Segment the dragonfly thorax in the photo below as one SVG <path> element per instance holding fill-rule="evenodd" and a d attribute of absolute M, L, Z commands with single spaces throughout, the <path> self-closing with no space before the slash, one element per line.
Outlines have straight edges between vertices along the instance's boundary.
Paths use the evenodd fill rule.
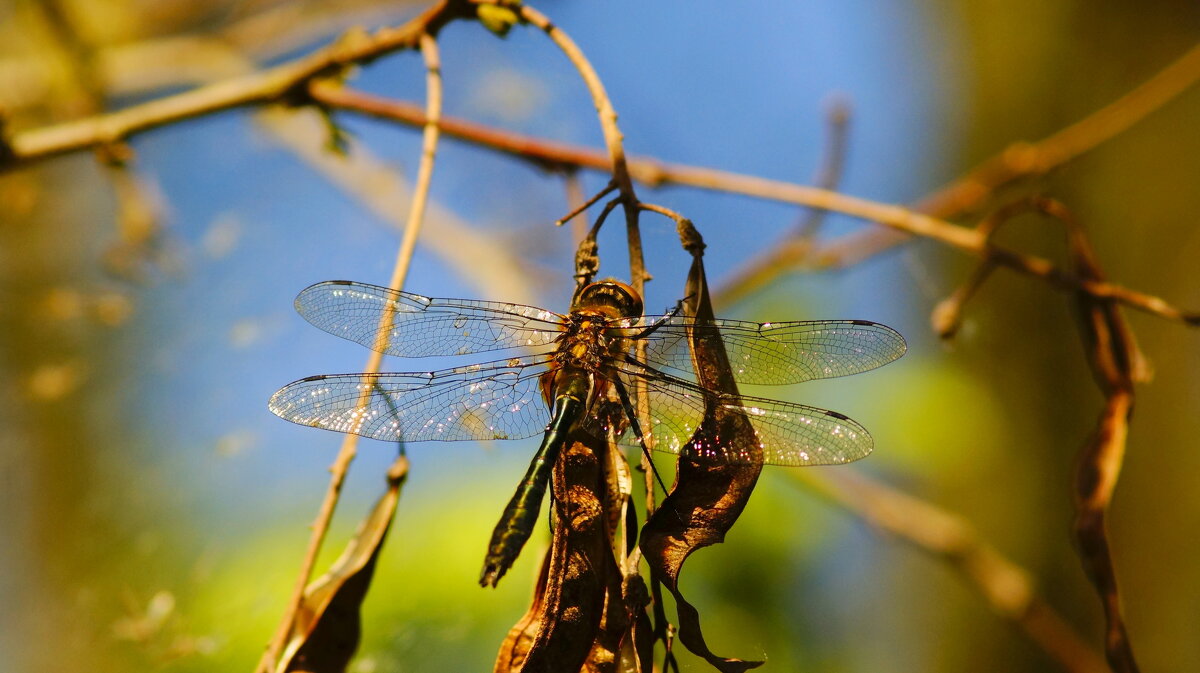
<path fill-rule="evenodd" d="M 564 324 L 564 330 L 557 340 L 558 345 L 553 358 L 557 365 L 576 368 L 595 373 L 601 371 L 605 362 L 625 351 L 629 345 L 617 330 L 627 330 L 629 319 L 640 318 L 642 311 L 642 302 L 639 294 L 633 287 L 612 279 L 589 284 L 578 291 L 573 307 Z"/>
<path fill-rule="evenodd" d="M 601 312 L 588 310 L 578 310 L 572 312 L 568 317 L 563 334 L 559 337 L 558 346 L 553 358 L 558 365 L 578 368 L 592 372 L 600 371 L 606 361 L 627 349 L 627 339 L 611 334 L 619 319 L 615 319 Z"/>

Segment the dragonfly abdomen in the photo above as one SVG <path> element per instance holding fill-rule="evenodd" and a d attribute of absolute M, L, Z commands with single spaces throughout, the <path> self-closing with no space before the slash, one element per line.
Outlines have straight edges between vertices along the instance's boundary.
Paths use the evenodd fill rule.
<path fill-rule="evenodd" d="M 495 586 L 516 559 L 524 545 L 532 534 L 551 475 L 553 467 L 571 429 L 582 416 L 587 404 L 587 391 L 581 396 L 574 390 L 559 395 L 554 398 L 553 415 L 540 447 L 532 460 L 524 478 L 506 507 L 492 534 L 480 579 L 481 586 Z"/>

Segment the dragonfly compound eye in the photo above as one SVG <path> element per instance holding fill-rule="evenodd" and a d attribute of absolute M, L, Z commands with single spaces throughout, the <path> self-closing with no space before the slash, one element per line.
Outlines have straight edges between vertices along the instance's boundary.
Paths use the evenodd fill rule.
<path fill-rule="evenodd" d="M 643 310 L 643 304 L 639 293 L 632 287 L 622 282 L 612 279 L 608 279 L 587 285 L 581 290 L 576 302 L 576 308 L 583 309 L 609 308 L 616 310 L 620 317 L 636 317 L 641 315 Z"/>

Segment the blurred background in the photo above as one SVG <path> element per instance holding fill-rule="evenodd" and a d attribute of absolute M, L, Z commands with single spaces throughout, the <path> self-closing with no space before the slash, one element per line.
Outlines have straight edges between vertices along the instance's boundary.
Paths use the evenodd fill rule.
<path fill-rule="evenodd" d="M 266 410 L 266 398 L 285 382 L 313 374 L 359 371 L 367 351 L 310 327 L 290 307 L 298 290 L 323 279 L 387 282 L 418 156 L 418 131 L 338 114 L 353 143 L 346 160 L 326 152 L 322 122 L 308 112 L 233 110 L 135 136 L 131 171 L 108 169 L 88 151 L 0 175 L 0 640 L 7 671 L 250 670 L 276 625 L 298 569 L 340 436 L 284 423 Z M 1113 101 L 1194 46 L 1200 34 L 1200 7 L 1188 0 L 1137 3 L 932 0 L 752 3 L 609 1 L 537 5 L 580 44 L 609 88 L 631 154 L 808 184 L 828 146 L 831 99 L 851 104 L 842 191 L 900 205 L 915 201 L 1015 141 L 1041 139 Z M 1030 572 L 1041 594 L 1098 650 L 1103 617 L 1069 540 L 1073 460 L 1102 407 L 1065 296 L 1032 279 L 999 271 L 970 305 L 960 337 L 946 346 L 929 330 L 929 311 L 965 279 L 975 260 L 920 240 L 843 270 L 787 275 L 719 311 L 741 319 L 866 318 L 904 332 L 911 350 L 901 362 L 860 377 L 754 392 L 839 410 L 871 428 L 877 452 L 855 468 L 961 516 L 1001 553 Z M 764 671 L 891 672 L 1060 670 L 943 562 L 884 535 L 810 492 L 783 468 L 768 469 L 728 543 L 696 554 L 685 569 L 682 588 L 701 610 L 710 646 L 722 655 L 768 659 Z M 335 0 L 5 0 L 0 3 L 0 105 L 9 133 L 114 109 L 308 53 L 350 27 L 395 24 L 420 9 L 417 3 Z M 525 610 L 539 558 L 530 547 L 497 591 L 480 591 L 475 580 L 489 530 L 528 461 L 533 441 L 411 446 L 412 471 L 364 613 L 365 635 L 354 671 L 487 671 L 505 632 Z M 1200 450 L 1200 332 L 1142 313 L 1128 316 L 1158 375 L 1140 390 L 1110 530 L 1131 636 L 1144 671 L 1190 671 L 1200 659 Z M 1089 228 L 1098 256 L 1114 281 L 1200 309 L 1200 91 L 1193 90 L 1027 189 L 1061 198 Z M 572 232 L 550 224 L 569 209 L 563 180 L 506 157 L 445 139 L 434 171 L 432 212 L 405 288 L 426 295 L 522 301 L 563 310 L 571 292 Z M 502 41 L 475 24 L 453 23 L 440 35 L 448 115 L 601 148 L 592 104 L 572 68 L 539 32 L 518 27 Z M 641 189 L 641 197 L 687 214 L 709 242 L 707 266 L 714 285 L 788 234 L 805 213 L 789 206 L 683 188 Z M 383 488 L 392 445 L 363 443 L 319 568 L 326 567 Z M 651 311 L 678 300 L 688 265 L 670 222 L 644 217 Z M 357 72 L 355 87 L 420 103 L 425 83 L 419 56 L 391 55 Z M 1062 260 L 1062 228 L 1032 218 L 1002 233 L 1005 245 Z M 627 276 L 623 231 L 613 226 L 600 241 L 606 275 Z M 833 236 L 871 226 L 831 214 L 822 233 Z M 389 370 L 429 370 L 442 363 L 389 361 Z M 591 172 L 581 180 L 588 195 L 607 181 Z M 683 652 L 683 671 L 712 670 Z"/>

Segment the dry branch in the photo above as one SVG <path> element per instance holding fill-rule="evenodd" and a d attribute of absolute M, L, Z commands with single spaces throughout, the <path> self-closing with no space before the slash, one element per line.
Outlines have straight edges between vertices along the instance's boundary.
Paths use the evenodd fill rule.
<path fill-rule="evenodd" d="M 283 102 L 290 103 L 303 101 L 306 83 L 317 78 L 336 75 L 348 66 L 367 63 L 388 53 L 417 48 L 421 34 L 434 34 L 449 21 L 468 15 L 472 10 L 470 4 L 454 0 L 443 0 L 400 27 L 381 29 L 372 34 L 353 34 L 305 57 L 259 72 L 229 79 L 113 112 L 53 126 L 13 134 L 7 141 L 7 152 L 0 153 L 0 170 L 10 169 L 52 156 L 122 141 L 135 134 L 173 123 L 237 107 Z"/>
<path fill-rule="evenodd" d="M 1182 310 L 1159 298 L 1117 284 L 1081 277 L 1061 269 L 1048 260 L 990 244 L 986 236 L 967 228 L 901 207 L 849 196 L 818 188 L 701 167 L 666 163 L 652 159 L 630 159 L 628 165 L 631 178 L 650 186 L 670 184 L 738 194 L 836 212 L 887 226 L 896 231 L 932 239 L 977 257 L 988 257 L 998 264 L 1041 279 L 1058 288 L 1082 291 L 1097 298 L 1112 298 L 1133 308 L 1171 320 L 1200 325 L 1200 313 Z M 537 164 L 562 169 L 586 168 L 607 171 L 611 165 L 609 156 L 593 149 L 526 136 L 447 117 L 440 126 L 447 135 L 530 160 Z M 348 110 L 409 124 L 421 123 L 423 119 L 409 104 L 322 84 L 312 87 L 311 94 L 314 100 L 329 107 Z"/>
<path fill-rule="evenodd" d="M 421 158 L 404 235 L 388 287 L 402 289 L 425 213 L 439 135 L 438 123 L 443 102 L 439 54 L 435 40 L 430 33 L 421 33 L 417 38 L 427 71 L 426 115 L 429 121 L 425 124 Z M 359 434 L 346 433 L 331 469 L 331 479 L 316 519 L 297 581 L 278 628 L 257 667 L 258 673 L 267 673 L 279 658 L 303 600 L 304 593 L 338 501 L 350 464 L 356 456 Z M 362 371 L 366 374 L 379 372 L 386 343 L 380 343 L 374 347 Z M 394 318 L 394 309 L 389 305 L 383 313 L 379 333 L 383 339 L 391 332 L 391 322 Z M 366 385 L 358 404 L 363 407 L 370 392 Z"/>
<path fill-rule="evenodd" d="M 1075 497 L 1076 515 L 1074 533 L 1082 563 L 1101 600 L 1106 618 L 1105 650 L 1109 664 L 1119 673 L 1137 673 L 1138 669 L 1122 612 L 1122 604 L 1106 527 L 1107 511 L 1122 468 L 1134 398 L 1134 383 L 1149 380 L 1149 367 L 1137 346 L 1133 333 L 1113 299 L 1100 299 L 1082 292 L 1075 292 L 1075 303 L 1081 318 L 1082 333 L 1095 379 L 1107 401 L 1095 429 L 1081 450 L 1075 477 Z M 1017 216 L 1032 212 L 1058 221 L 1066 228 L 1070 260 L 1080 276 L 1099 281 L 1105 277 L 1082 226 L 1065 206 L 1056 200 L 1041 197 L 1019 200 L 1006 205 L 981 222 L 975 231 L 989 239 Z M 934 310 L 934 326 L 943 336 L 953 333 L 965 303 L 988 277 L 993 267 L 992 258 L 985 257 L 964 285 Z"/>
<path fill-rule="evenodd" d="M 1040 176 L 1106 142 L 1167 104 L 1200 81 L 1200 45 L 1197 45 L 1143 83 L 1115 101 L 1070 126 L 1036 142 L 1014 142 L 964 175 L 913 204 L 912 209 L 940 218 L 953 217 L 976 208 L 1003 186 L 1027 178 Z M 888 230 L 868 230 L 848 234 L 825 244 L 810 257 L 823 265 L 851 266 L 908 240 L 902 233 Z"/>
<path fill-rule="evenodd" d="M 1200 323 L 1200 314 L 1180 310 L 1159 298 L 1113 284 L 1075 276 L 1061 270 L 1044 259 L 1001 248 L 987 248 L 984 238 L 949 222 L 900 207 L 836 194 L 827 190 L 708 169 L 649 160 L 626 161 L 610 105 L 604 106 L 603 88 L 583 74 L 601 115 L 609 153 L 531 138 L 453 120 L 442 120 L 444 132 L 553 166 L 613 171 L 620 184 L 621 166 L 627 167 L 629 178 L 654 186 L 674 184 L 735 193 L 837 212 L 884 225 L 897 232 L 931 238 L 976 256 L 989 255 L 996 262 L 1066 289 L 1081 290 L 1097 298 L 1113 298 L 1139 310 L 1191 324 Z M 445 0 L 403 26 L 344 40 L 302 59 L 255 74 L 235 78 L 104 115 L 13 135 L 0 155 L 0 171 L 47 157 L 122 140 L 133 134 L 178 121 L 239 106 L 313 100 L 326 106 L 350 109 L 414 125 L 427 123 L 416 107 L 348 92 L 337 98 L 329 87 L 307 85 L 348 65 L 367 62 L 392 51 L 410 48 L 427 27 L 431 33 L 468 10 L 461 3 Z M 1200 80 L 1200 50 L 1198 46 L 1133 92 L 1076 125 L 1039 143 L 1011 149 L 927 199 L 923 208 L 933 212 L 947 203 L 962 205 L 986 192 L 978 187 L 1052 168 L 1122 131 Z M 541 15 L 525 7 L 523 16 L 555 38 L 560 32 Z M 819 258 L 835 248 L 825 247 Z"/>
<path fill-rule="evenodd" d="M 640 210 L 623 143 L 623 136 L 617 124 L 617 114 L 601 80 L 588 59 L 570 37 L 542 14 L 528 5 L 520 5 L 519 10 L 521 18 L 544 32 L 564 54 L 579 73 L 593 101 L 605 141 L 609 164 L 607 168 L 618 191 L 625 215 L 631 286 L 644 297 L 644 284 L 652 277 L 646 270 L 639 223 Z M 644 473 L 647 513 L 654 511 L 654 488 L 651 460 L 644 454 L 641 467 Z M 637 415 L 648 426 L 649 413 L 643 381 L 636 381 Z M 645 357 L 645 344 L 639 342 L 636 346 L 638 358 Z M 594 242 L 594 234 L 590 238 Z"/>

